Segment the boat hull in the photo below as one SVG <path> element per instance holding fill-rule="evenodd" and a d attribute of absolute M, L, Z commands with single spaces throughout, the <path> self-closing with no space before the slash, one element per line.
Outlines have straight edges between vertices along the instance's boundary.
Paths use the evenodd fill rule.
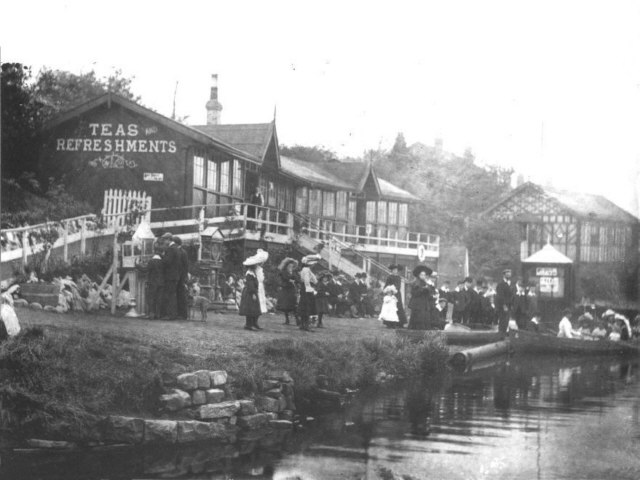
<path fill-rule="evenodd" d="M 565 338 L 561 338 L 550 335 L 545 335 L 522 330 L 511 332 L 509 339 L 513 349 L 517 353 L 544 353 L 567 354 L 616 355 L 638 355 L 640 352 L 640 346 L 636 344 L 624 342 L 613 342 L 606 340 L 588 340 Z"/>
<path fill-rule="evenodd" d="M 397 329 L 396 333 L 399 337 L 408 339 L 415 342 L 423 341 L 428 338 L 439 337 L 443 339 L 447 344 L 456 345 L 481 345 L 498 342 L 504 339 L 505 335 L 496 331 L 463 331 L 419 330 Z"/>

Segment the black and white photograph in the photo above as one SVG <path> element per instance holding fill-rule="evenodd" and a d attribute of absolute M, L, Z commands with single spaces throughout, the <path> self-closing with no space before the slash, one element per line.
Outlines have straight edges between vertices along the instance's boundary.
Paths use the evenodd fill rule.
<path fill-rule="evenodd" d="M 126 1 L 34 0 L 0 3 L 0 480 L 496 480 L 637 480 L 640 476 L 640 0 L 273 1 L 245 0 Z"/>

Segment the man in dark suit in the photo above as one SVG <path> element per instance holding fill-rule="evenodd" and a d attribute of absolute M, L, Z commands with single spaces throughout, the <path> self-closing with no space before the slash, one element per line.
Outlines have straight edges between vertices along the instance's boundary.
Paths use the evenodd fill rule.
<path fill-rule="evenodd" d="M 503 279 L 497 284 L 496 289 L 495 301 L 496 314 L 498 318 L 498 326 L 500 332 L 506 333 L 508 325 L 510 313 L 512 307 L 513 293 L 511 282 L 511 277 L 512 273 L 511 269 L 505 269 L 503 272 Z"/>
<path fill-rule="evenodd" d="M 179 318 L 186 321 L 189 317 L 188 310 L 188 287 L 187 287 L 189 271 L 189 263 L 187 251 L 182 246 L 182 240 L 177 236 L 173 236 L 172 239 L 176 245 L 179 261 L 179 276 L 176 293 L 177 297 L 177 313 Z"/>
<path fill-rule="evenodd" d="M 162 300 L 163 296 L 164 284 L 163 265 L 160 248 L 154 250 L 154 256 L 149 260 L 148 265 L 147 283 L 148 287 L 147 293 L 148 315 L 150 320 L 158 319 L 164 314 L 162 310 L 163 302 Z"/>
<path fill-rule="evenodd" d="M 181 270 L 178 247 L 173 240 L 171 233 L 165 233 L 162 237 L 165 247 L 163 259 L 164 293 L 164 314 L 163 319 L 170 320 L 176 319 L 178 315 L 177 308 L 177 286 L 179 282 Z"/>
<path fill-rule="evenodd" d="M 516 281 L 516 290 L 512 298 L 512 308 L 511 317 L 514 318 L 519 329 L 525 329 L 527 324 L 529 313 L 529 299 L 527 293 L 521 280 Z"/>
<path fill-rule="evenodd" d="M 463 301 L 463 324 L 477 323 L 479 321 L 480 309 L 480 299 L 478 293 L 473 288 L 473 279 L 467 276 L 464 280 L 464 286 L 462 291 Z"/>
<path fill-rule="evenodd" d="M 363 281 L 361 284 L 362 273 L 358 273 L 355 277 L 355 281 L 349 286 L 349 298 L 351 305 L 351 312 L 352 318 L 357 317 L 364 317 L 365 313 L 364 310 L 364 306 L 362 302 L 362 298 L 363 293 L 366 294 L 366 286 Z"/>

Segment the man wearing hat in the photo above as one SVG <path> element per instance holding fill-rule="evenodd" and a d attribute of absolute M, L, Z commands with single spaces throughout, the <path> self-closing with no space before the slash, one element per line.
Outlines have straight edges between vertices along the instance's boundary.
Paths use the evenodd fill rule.
<path fill-rule="evenodd" d="M 177 246 L 173 240 L 171 233 L 165 233 L 161 238 L 165 246 L 164 255 L 162 259 L 163 265 L 164 289 L 164 298 L 163 319 L 168 320 L 174 320 L 178 318 L 177 303 L 177 289 L 181 273 L 181 266 L 179 254 Z"/>
<path fill-rule="evenodd" d="M 445 325 L 447 322 L 448 302 L 446 298 L 444 297 L 439 297 L 437 306 L 436 306 L 442 325 Z"/>
<path fill-rule="evenodd" d="M 384 287 L 391 285 L 395 287 L 396 291 L 395 296 L 397 300 L 397 314 L 399 322 L 399 326 L 402 327 L 406 324 L 406 315 L 403 307 L 401 287 L 402 285 L 402 278 L 399 274 L 401 266 L 396 264 L 388 266 L 391 273 L 387 278 Z"/>
<path fill-rule="evenodd" d="M 496 310 L 496 315 L 498 319 L 498 326 L 500 332 L 506 333 L 513 299 L 513 291 L 511 283 L 511 277 L 512 273 L 511 269 L 505 269 L 503 272 L 503 277 L 496 287 L 496 293 L 494 301 Z"/>
<path fill-rule="evenodd" d="M 363 294 L 366 294 L 366 286 L 364 286 L 364 282 L 362 280 L 363 273 L 356 273 L 354 282 L 349 286 L 349 298 L 351 305 L 351 314 L 352 318 L 364 317 L 365 313 L 364 306 L 362 302 L 363 298 Z"/>

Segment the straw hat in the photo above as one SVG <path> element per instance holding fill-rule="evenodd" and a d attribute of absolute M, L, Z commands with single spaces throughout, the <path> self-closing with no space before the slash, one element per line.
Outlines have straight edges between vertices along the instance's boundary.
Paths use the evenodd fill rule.
<path fill-rule="evenodd" d="M 311 254 L 313 255 L 308 255 L 304 257 L 303 257 L 301 261 L 303 265 L 311 265 L 316 263 L 321 260 L 321 256 L 318 254 Z"/>
<path fill-rule="evenodd" d="M 246 259 L 243 263 L 244 266 L 253 266 L 265 263 L 269 256 L 268 252 L 258 248 L 256 254 Z"/>

